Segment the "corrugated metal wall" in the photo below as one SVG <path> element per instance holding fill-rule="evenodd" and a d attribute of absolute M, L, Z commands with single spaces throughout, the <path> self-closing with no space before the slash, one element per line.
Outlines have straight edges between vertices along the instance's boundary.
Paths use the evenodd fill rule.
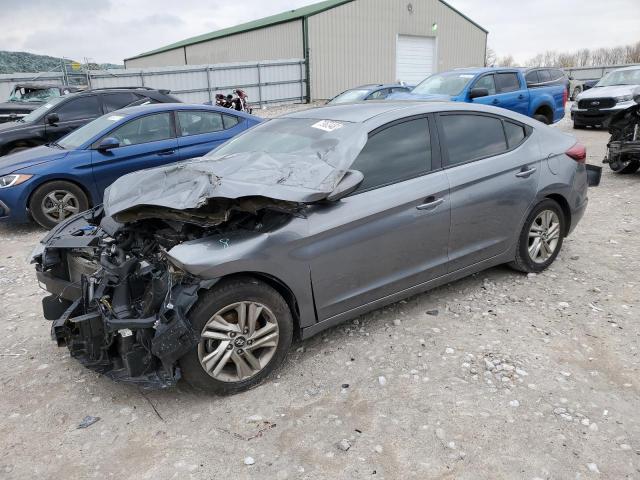
<path fill-rule="evenodd" d="M 302 24 L 301 20 L 289 22 L 196 44 L 173 50 L 144 57 L 128 60 L 125 64 L 127 68 L 138 68 L 174 65 L 185 65 L 185 47 L 186 49 L 187 65 L 198 65 L 233 62 L 256 61 L 274 60 L 286 58 L 303 58 Z"/>
<path fill-rule="evenodd" d="M 214 99 L 216 93 L 229 94 L 233 88 L 242 88 L 248 93 L 250 103 L 254 105 L 302 101 L 306 91 L 304 61 L 300 59 L 289 59 L 260 62 L 240 62 L 210 65 L 167 67 L 157 67 L 144 69 L 128 68 L 123 70 L 95 71 L 90 73 L 92 88 L 106 88 L 122 86 L 144 86 L 161 89 L 170 89 L 174 95 L 184 102 L 201 103 Z"/>
<path fill-rule="evenodd" d="M 168 51 L 145 57 L 138 58 L 125 61 L 125 68 L 142 68 L 153 67 L 174 66 L 185 65 L 185 53 L 183 47 Z"/>
<path fill-rule="evenodd" d="M 202 64 L 228 62 L 273 60 L 285 58 L 303 58 L 303 52 L 302 27 L 301 20 L 297 20 L 214 40 L 193 45 L 186 47 L 188 64 Z"/>
<path fill-rule="evenodd" d="M 430 36 L 436 37 L 437 71 L 469 66 L 480 66 L 484 64 L 486 33 L 438 0 L 357 0 L 316 15 L 309 18 L 310 72 L 313 99 L 330 98 L 341 91 L 360 84 L 376 82 L 394 82 L 396 69 L 396 40 L 398 34 Z M 438 25 L 436 32 L 431 31 L 434 23 Z M 408 9 L 409 2 L 412 6 L 412 14 Z"/>

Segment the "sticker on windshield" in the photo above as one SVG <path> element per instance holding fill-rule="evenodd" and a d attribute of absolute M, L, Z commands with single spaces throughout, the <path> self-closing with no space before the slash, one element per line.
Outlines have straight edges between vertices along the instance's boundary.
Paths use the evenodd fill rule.
<path fill-rule="evenodd" d="M 53 105 L 49 104 L 46 104 L 42 106 L 46 109 L 48 109 L 52 108 Z"/>
<path fill-rule="evenodd" d="M 313 128 L 319 129 L 327 132 L 331 132 L 338 129 L 343 127 L 344 125 L 341 123 L 333 121 L 327 120 L 322 120 L 310 126 Z"/>
<path fill-rule="evenodd" d="M 462 74 L 458 76 L 461 78 L 472 78 L 475 76 L 471 74 Z"/>
<path fill-rule="evenodd" d="M 125 116 L 119 115 L 111 115 L 113 116 L 109 116 L 108 119 L 110 121 L 114 121 L 114 122 L 122 119 Z"/>

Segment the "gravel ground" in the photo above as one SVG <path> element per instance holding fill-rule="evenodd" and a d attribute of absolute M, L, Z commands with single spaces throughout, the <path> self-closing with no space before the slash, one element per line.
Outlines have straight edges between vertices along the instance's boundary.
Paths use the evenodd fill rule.
<path fill-rule="evenodd" d="M 525 276 L 504 268 L 496 268 L 381 309 L 295 346 L 277 375 L 257 389 L 228 398 L 200 395 L 183 384 L 173 390 L 144 393 L 129 385 L 116 384 L 87 370 L 49 340 L 50 323 L 41 317 L 39 285 L 25 258 L 44 232 L 35 226 L 0 226 L 0 294 L 4 319 L 0 341 L 0 478 L 237 479 L 596 479 L 640 478 L 640 359 L 639 355 L 640 219 L 640 174 L 619 177 L 605 170 L 601 186 L 592 190 L 588 212 L 549 271 L 536 276 Z M 588 148 L 590 163 L 600 164 L 608 134 L 599 130 L 573 131 Z M 84 430 L 77 427 L 87 415 L 101 419 Z M 568 120 L 557 127 L 571 132 Z"/>

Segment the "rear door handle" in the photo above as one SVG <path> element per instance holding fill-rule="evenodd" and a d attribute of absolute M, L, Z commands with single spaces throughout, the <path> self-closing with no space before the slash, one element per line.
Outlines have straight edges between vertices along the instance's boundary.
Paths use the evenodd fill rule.
<path fill-rule="evenodd" d="M 518 97 L 518 99 L 522 100 L 523 99 L 525 98 L 524 95 L 520 94 Z"/>
<path fill-rule="evenodd" d="M 443 198 L 437 198 L 436 200 L 435 196 L 430 196 L 425 199 L 425 203 L 421 204 L 416 207 L 419 210 L 430 210 L 434 209 L 443 203 L 445 199 Z"/>
<path fill-rule="evenodd" d="M 166 150 L 158 152 L 158 155 L 162 156 L 166 156 L 171 155 L 175 153 L 175 150 L 171 149 L 170 150 Z"/>
<path fill-rule="evenodd" d="M 498 99 L 494 99 L 491 103 L 494 105 L 496 105 L 500 103 Z"/>
<path fill-rule="evenodd" d="M 527 170 L 523 170 L 517 173 L 516 176 L 516 177 L 521 178 L 527 178 L 537 171 L 535 170 L 538 170 L 534 167 L 531 168 Z"/>

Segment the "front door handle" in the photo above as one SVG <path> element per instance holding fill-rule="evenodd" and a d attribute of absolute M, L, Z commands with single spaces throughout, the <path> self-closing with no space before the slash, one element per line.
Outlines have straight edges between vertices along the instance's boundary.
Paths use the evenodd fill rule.
<path fill-rule="evenodd" d="M 426 198 L 424 203 L 417 206 L 416 208 L 419 210 L 431 210 L 444 203 L 444 198 L 437 198 L 436 200 L 435 196 L 431 196 Z"/>
<path fill-rule="evenodd" d="M 175 150 L 171 149 L 167 150 L 166 150 L 158 152 L 158 155 L 161 156 L 166 156 L 171 155 L 175 153 Z"/>
<path fill-rule="evenodd" d="M 516 177 L 521 178 L 527 178 L 537 171 L 535 170 L 538 170 L 534 167 L 531 168 L 527 170 L 523 170 L 517 173 L 516 176 Z"/>
<path fill-rule="evenodd" d="M 524 100 L 524 95 L 520 94 L 518 97 L 518 99 L 522 100 L 523 98 Z"/>

